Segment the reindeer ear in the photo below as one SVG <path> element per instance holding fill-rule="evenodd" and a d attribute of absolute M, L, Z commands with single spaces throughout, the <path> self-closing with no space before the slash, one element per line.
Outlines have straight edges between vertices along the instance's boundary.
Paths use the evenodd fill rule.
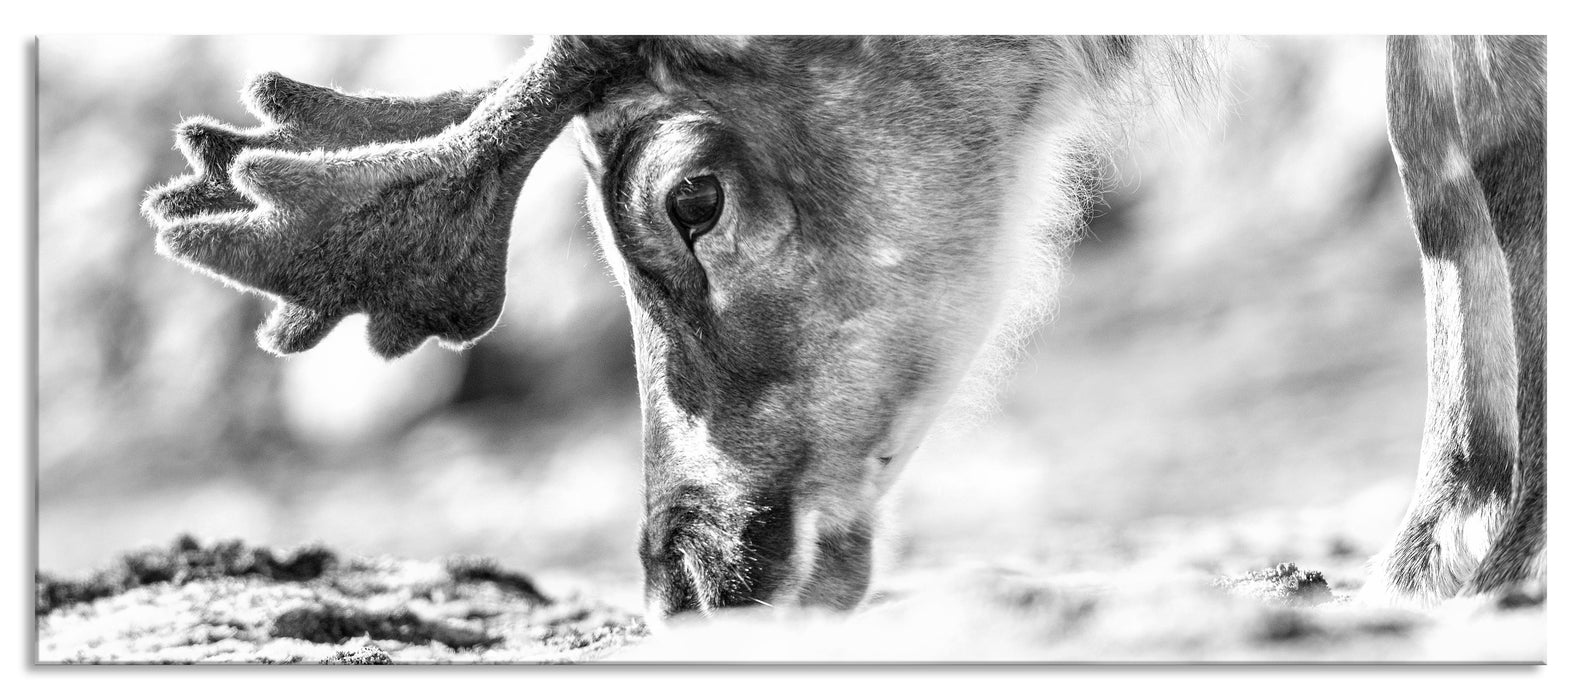
<path fill-rule="evenodd" d="M 203 118 L 179 126 L 178 141 L 195 171 L 149 193 L 143 209 L 159 229 L 158 251 L 231 284 L 273 296 L 281 302 L 258 332 L 259 344 L 274 353 L 292 353 L 314 347 L 346 314 L 368 313 L 370 346 L 387 359 L 405 355 L 434 335 L 446 348 L 465 349 L 491 330 L 503 307 L 508 239 L 516 199 L 530 168 L 566 123 L 636 62 L 629 41 L 558 39 L 524 61 L 514 73 L 480 100 L 458 92 L 424 100 L 351 96 L 265 74 L 247 88 L 249 108 L 267 124 L 244 131 Z M 476 104 L 461 122 L 449 127 L 461 105 Z"/>

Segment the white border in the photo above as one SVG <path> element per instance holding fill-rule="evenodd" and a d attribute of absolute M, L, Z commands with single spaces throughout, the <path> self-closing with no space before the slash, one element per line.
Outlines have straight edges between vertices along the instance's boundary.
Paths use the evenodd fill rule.
<path fill-rule="evenodd" d="M 1576 499 L 1574 469 L 1562 466 L 1553 476 L 1551 579 L 1558 583 L 1550 605 L 1550 666 L 1538 668 L 1370 667 L 800 668 L 613 668 L 399 669 L 387 672 L 252 669 L 32 668 L 30 520 L 35 512 L 26 446 L 34 407 L 27 402 L 27 347 L 33 342 L 30 279 L 35 137 L 31 132 L 33 35 L 61 33 L 466 33 L 486 29 L 530 34 L 547 32 L 974 33 L 1256 33 L 1517 32 L 1550 34 L 1551 125 L 1577 124 L 1574 91 L 1575 40 L 1563 3 L 1522 1 L 1395 4 L 1363 0 L 1332 0 L 1320 3 L 1226 2 L 1104 2 L 1089 4 L 1011 0 L 861 4 L 848 0 L 798 0 L 783 7 L 710 0 L 582 2 L 565 5 L 448 0 L 441 3 L 378 2 L 378 15 L 369 15 L 369 3 L 280 0 L 254 5 L 208 2 L 53 2 L 6 10 L 14 32 L 3 83 L 5 134 L 4 209 L 19 222 L 0 257 L 12 267 L 4 309 L 12 328 L 0 350 L 10 402 L 4 403 L 14 464 L 7 482 L 18 564 L 6 581 L 3 686 L 11 697 L 68 697 L 84 692 L 117 699 L 215 693 L 231 698 L 275 696 L 281 682 L 311 685 L 310 695 L 359 697 L 456 696 L 458 692 L 578 698 L 615 692 L 630 697 L 725 694 L 749 698 L 802 697 L 825 690 L 869 698 L 905 695 L 988 697 L 1003 693 L 1081 698 L 1247 693 L 1332 700 L 1346 690 L 1363 690 L 1365 697 L 1544 697 L 1575 680 L 1573 569 L 1566 552 L 1575 549 L 1575 521 L 1565 506 Z M 1551 228 L 1564 234 L 1551 239 L 1551 355 L 1579 357 L 1575 319 L 1577 225 L 1566 195 L 1552 199 Z M 1552 461 L 1563 466 L 1579 462 L 1567 428 L 1576 425 L 1576 373 L 1551 362 Z M 1551 129 L 1552 192 L 1572 192 L 1569 159 L 1576 143 L 1564 129 Z"/>

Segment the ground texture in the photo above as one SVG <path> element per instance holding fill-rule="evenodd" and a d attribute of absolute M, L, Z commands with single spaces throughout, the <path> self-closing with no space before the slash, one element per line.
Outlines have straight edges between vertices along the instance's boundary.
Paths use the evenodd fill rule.
<path fill-rule="evenodd" d="M 146 663 L 199 663 L 222 662 L 367 664 L 463 662 L 574 662 L 600 657 L 644 634 L 643 624 L 633 616 L 594 601 L 573 598 L 550 600 L 526 576 L 502 570 L 485 559 L 457 559 L 438 563 L 376 558 L 343 558 L 321 547 L 305 547 L 282 556 L 232 540 L 206 545 L 184 536 L 168 548 L 151 548 L 123 555 L 121 561 L 82 580 L 61 580 L 42 574 L 37 580 L 38 660 L 42 662 Z"/>
<path fill-rule="evenodd" d="M 1363 606 L 1350 591 L 1333 589 L 1323 573 L 1287 563 L 1234 576 L 1212 577 L 1187 569 L 1139 565 L 1107 574 L 1038 576 L 1002 568 L 913 571 L 893 578 L 864 610 L 847 617 L 773 615 L 767 611 L 679 621 L 654 634 L 631 612 L 582 596 L 548 597 L 528 577 L 476 558 L 431 562 L 344 557 L 314 545 L 283 554 L 232 540 L 208 544 L 184 536 L 168 547 L 139 550 L 83 579 L 61 579 L 42 574 L 37 578 L 38 661 L 45 663 L 304 663 L 317 664 L 637 662 L 1275 662 L 1330 661 L 1543 662 L 1546 654 L 1545 604 L 1528 598 L 1458 602 L 1430 612 Z"/>

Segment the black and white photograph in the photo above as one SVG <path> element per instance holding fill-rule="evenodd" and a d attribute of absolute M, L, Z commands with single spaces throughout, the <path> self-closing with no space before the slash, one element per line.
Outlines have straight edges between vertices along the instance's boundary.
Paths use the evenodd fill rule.
<path fill-rule="evenodd" d="M 31 665 L 1415 664 L 1542 665 L 1548 662 L 1548 37 L 1543 35 L 427 34 L 143 34 L 43 34 L 36 39 L 36 344 Z"/>

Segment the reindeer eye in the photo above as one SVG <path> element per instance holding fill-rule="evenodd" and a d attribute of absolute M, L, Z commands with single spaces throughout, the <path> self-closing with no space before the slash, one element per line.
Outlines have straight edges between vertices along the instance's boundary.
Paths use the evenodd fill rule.
<path fill-rule="evenodd" d="M 667 209 L 672 222 L 686 238 L 689 245 L 699 236 L 709 231 L 715 224 L 721 212 L 723 203 L 723 192 L 720 184 L 715 176 L 700 176 L 684 180 L 672 189 L 667 198 Z"/>

